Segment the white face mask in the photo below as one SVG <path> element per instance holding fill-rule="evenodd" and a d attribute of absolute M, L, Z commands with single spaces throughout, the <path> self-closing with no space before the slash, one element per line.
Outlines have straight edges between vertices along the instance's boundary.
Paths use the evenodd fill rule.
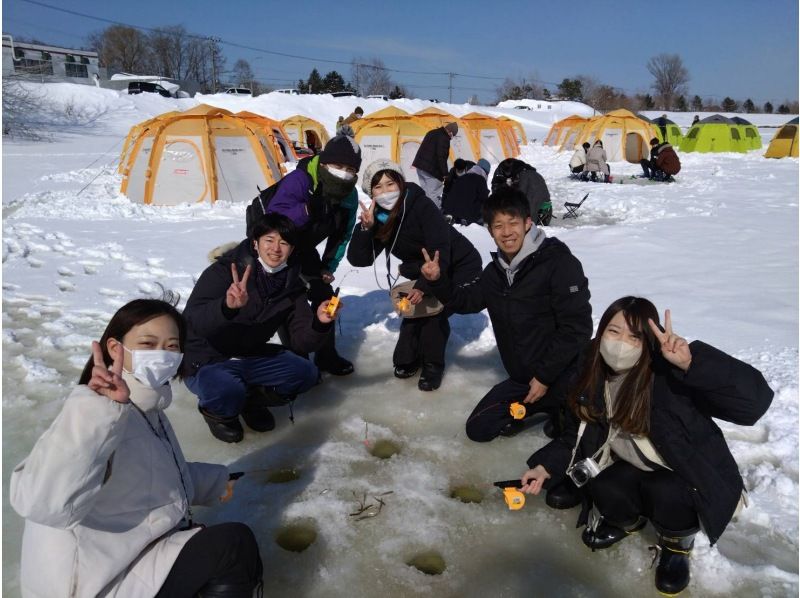
<path fill-rule="evenodd" d="M 131 354 L 131 372 L 125 372 L 131 374 L 143 385 L 153 389 L 158 389 L 176 375 L 183 358 L 183 353 L 163 350 L 130 350 L 123 345 L 124 350 Z"/>
<path fill-rule="evenodd" d="M 642 353 L 642 346 L 636 347 L 622 341 L 603 338 L 601 339 L 599 352 L 607 365 L 615 372 L 622 372 L 627 371 L 634 367 L 641 357 Z"/>
<path fill-rule="evenodd" d="M 329 165 L 325 165 L 325 167 L 331 174 L 340 179 L 347 181 L 351 181 L 355 179 L 356 175 L 346 170 L 335 168 Z"/>
<path fill-rule="evenodd" d="M 373 198 L 381 208 L 390 212 L 396 204 L 400 196 L 400 190 L 397 191 L 387 192 L 376 196 Z"/>
<path fill-rule="evenodd" d="M 127 384 L 130 391 L 130 401 L 144 412 L 149 412 L 155 410 L 164 410 L 171 404 L 172 398 L 172 392 L 170 384 L 164 384 L 156 388 L 153 388 L 146 384 L 141 383 L 131 372 L 122 371 L 122 377 Z"/>
<path fill-rule="evenodd" d="M 278 273 L 287 267 L 287 262 L 283 262 L 277 266 L 270 266 L 260 257 L 257 259 L 267 273 L 272 274 Z"/>

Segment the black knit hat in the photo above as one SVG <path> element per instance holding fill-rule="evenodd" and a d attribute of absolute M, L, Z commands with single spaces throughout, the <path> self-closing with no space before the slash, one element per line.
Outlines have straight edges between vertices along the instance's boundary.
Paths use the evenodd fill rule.
<path fill-rule="evenodd" d="M 353 138 L 345 135 L 337 135 L 328 142 L 320 154 L 320 163 L 327 164 L 340 164 L 353 167 L 359 171 L 362 160 L 360 148 Z"/>

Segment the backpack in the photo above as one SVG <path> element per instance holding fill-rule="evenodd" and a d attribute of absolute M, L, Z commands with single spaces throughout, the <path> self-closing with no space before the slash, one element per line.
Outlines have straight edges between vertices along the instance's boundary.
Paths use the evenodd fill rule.
<path fill-rule="evenodd" d="M 274 184 L 263 190 L 259 189 L 259 194 L 254 198 L 246 209 L 246 236 L 250 238 L 252 229 L 256 222 L 267 213 L 268 207 L 271 200 L 274 196 L 285 177 L 279 180 Z M 295 170 L 301 170 L 309 176 L 304 167 L 312 158 L 305 158 L 299 162 Z"/>

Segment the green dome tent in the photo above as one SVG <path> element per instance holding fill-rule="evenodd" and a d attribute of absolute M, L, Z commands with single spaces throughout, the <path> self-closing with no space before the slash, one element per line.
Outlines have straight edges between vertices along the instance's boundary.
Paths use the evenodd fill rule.
<path fill-rule="evenodd" d="M 759 133 L 756 127 L 751 123 L 745 119 L 737 116 L 730 119 L 737 125 L 748 150 L 759 149 L 762 147 L 762 141 Z"/>
<path fill-rule="evenodd" d="M 703 119 L 696 123 L 683 138 L 680 145 L 680 150 L 684 152 L 737 152 L 744 153 L 749 149 L 741 131 L 734 121 L 720 115 L 714 115 Z"/>

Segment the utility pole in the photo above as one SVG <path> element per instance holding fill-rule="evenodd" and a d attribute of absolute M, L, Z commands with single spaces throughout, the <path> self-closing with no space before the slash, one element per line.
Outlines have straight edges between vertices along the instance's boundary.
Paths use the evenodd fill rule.
<path fill-rule="evenodd" d="M 448 73 L 449 79 L 449 103 L 453 103 L 452 102 L 453 80 L 455 76 L 455 74 L 451 72 L 452 73 Z"/>
<path fill-rule="evenodd" d="M 210 46 L 211 55 L 212 63 L 212 85 L 211 87 L 212 93 L 216 93 L 217 89 L 217 69 L 216 65 L 217 51 L 217 44 L 221 39 L 217 37 L 210 36 L 206 39 L 208 39 Z"/>

